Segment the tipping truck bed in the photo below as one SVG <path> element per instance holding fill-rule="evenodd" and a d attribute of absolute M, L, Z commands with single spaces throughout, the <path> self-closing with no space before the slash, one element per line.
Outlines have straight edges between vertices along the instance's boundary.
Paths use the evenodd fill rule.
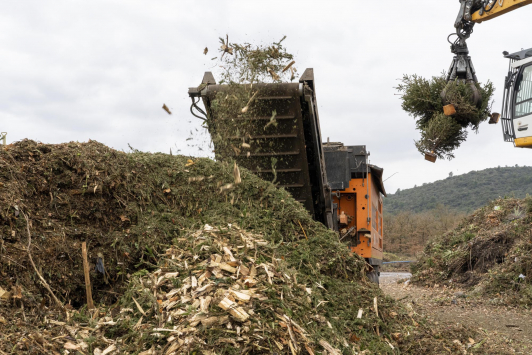
<path fill-rule="evenodd" d="M 327 183 L 315 89 L 313 69 L 306 69 L 297 83 L 254 84 L 253 89 L 258 91 L 258 95 L 250 106 L 249 113 L 243 117 L 217 117 L 212 107 L 216 104 L 217 95 L 229 94 L 230 89 L 229 85 L 217 85 L 211 72 L 206 72 L 201 85 L 197 88 L 189 88 L 189 96 L 193 98 L 202 98 L 208 119 L 207 124 L 211 137 L 217 137 L 223 130 L 224 144 L 217 143 L 218 139 L 213 139 L 216 159 L 222 160 L 228 156 L 234 159 L 238 165 L 246 168 L 268 181 L 272 181 L 292 194 L 295 199 L 302 203 L 315 219 L 323 223 L 330 228 L 334 228 L 331 193 L 328 188 Z M 242 143 L 246 143 L 246 148 L 242 149 Z M 244 125 L 246 134 L 242 134 Z"/>

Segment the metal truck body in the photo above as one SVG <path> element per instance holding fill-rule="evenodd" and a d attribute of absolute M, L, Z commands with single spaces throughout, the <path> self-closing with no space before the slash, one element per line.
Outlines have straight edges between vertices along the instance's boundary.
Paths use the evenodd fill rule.
<path fill-rule="evenodd" d="M 352 250 L 365 258 L 378 276 L 378 266 L 382 264 L 382 196 L 385 192 L 382 183 L 382 169 L 369 165 L 365 146 L 347 147 L 337 143 L 322 144 L 313 70 L 307 68 L 297 83 L 254 84 L 253 89 L 259 93 L 246 115 L 234 117 L 218 117 L 213 107 L 218 104 L 217 99 L 222 95 L 230 94 L 230 87 L 226 85 L 217 85 L 211 72 L 206 72 L 200 87 L 188 89 L 193 102 L 192 108 L 202 112 L 196 105 L 201 98 L 205 107 L 206 123 L 211 137 L 218 137 L 223 131 L 224 140 L 223 145 L 213 138 L 216 160 L 222 160 L 228 157 L 235 160 L 238 165 L 246 168 L 266 180 L 271 181 L 290 192 L 295 199 L 304 205 L 315 220 L 338 232 Z M 342 223 L 344 216 L 349 216 L 349 223 Z"/>

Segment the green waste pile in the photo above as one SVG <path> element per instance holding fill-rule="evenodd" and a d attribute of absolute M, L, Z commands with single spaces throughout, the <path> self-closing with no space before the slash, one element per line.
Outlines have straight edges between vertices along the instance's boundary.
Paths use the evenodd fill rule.
<path fill-rule="evenodd" d="M 402 309 L 365 278 L 365 262 L 339 243 L 335 234 L 311 219 L 307 211 L 287 193 L 243 169 L 240 173 L 241 183 L 235 183 L 234 166 L 205 159 L 136 152 L 128 153 L 116 151 L 96 142 L 50 145 L 24 140 L 0 152 L 0 353 L 55 354 L 194 354 L 295 354 L 348 354 L 437 353 L 445 348 L 459 350 L 457 339 L 463 344 L 477 333 L 463 328 L 435 329 L 415 314 Z M 95 310 L 87 310 L 81 244 L 87 242 Z M 104 266 L 104 274 L 96 270 L 95 265 Z M 33 258 L 36 268 L 30 264 L 29 255 Z M 39 276 L 50 286 L 48 291 Z"/>
<path fill-rule="evenodd" d="M 480 123 L 486 121 L 490 116 L 492 98 L 494 90 L 492 83 L 488 81 L 485 85 L 476 85 L 482 99 L 478 107 L 470 102 L 472 92 L 467 83 L 453 82 L 447 82 L 444 75 L 428 79 L 415 75 L 410 76 L 405 75 L 396 89 L 400 92 L 403 110 L 407 112 L 416 119 L 417 128 L 421 133 L 421 139 L 415 142 L 416 148 L 423 154 L 428 154 L 441 159 L 453 159 L 455 150 L 467 139 L 467 129 L 471 128 L 474 132 L 478 131 Z M 447 105 L 452 105 L 456 112 L 449 115 L 444 114 L 443 107 Z M 444 102 L 441 94 L 445 89 L 446 97 Z"/>
<path fill-rule="evenodd" d="M 193 348 L 214 349 L 217 354 L 236 352 L 234 342 L 239 343 L 239 352 L 247 347 L 250 353 L 289 353 L 291 346 L 307 351 L 305 344 L 319 353 L 322 339 L 336 349 L 370 348 L 380 353 L 391 353 L 392 331 L 402 332 L 398 321 L 391 321 L 392 302 L 364 279 L 365 263 L 337 241 L 336 235 L 311 219 L 306 210 L 286 192 L 242 169 L 239 184 L 235 182 L 234 167 L 207 159 L 193 159 L 165 154 L 123 153 L 94 142 L 51 145 L 25 140 L 0 151 L 0 350 L 21 352 L 37 347 L 44 353 L 73 348 L 92 352 L 96 347 L 103 351 L 112 345 L 128 353 L 147 351 L 153 347 L 156 354 L 173 346 L 168 338 L 187 340 L 185 328 L 195 328 Z M 93 294 L 99 310 L 90 314 L 84 307 L 85 297 L 81 241 L 87 241 Z M 240 319 L 216 302 L 221 294 L 233 289 L 239 293 L 232 297 L 252 297 L 253 307 L 240 300 L 250 320 Z M 54 313 L 55 304 L 28 260 L 28 226 L 33 240 L 29 250 L 39 272 L 61 303 L 65 304 L 66 313 Z M 186 302 L 191 292 L 200 292 L 191 285 L 203 275 L 202 286 L 213 285 L 209 307 L 200 298 Z M 209 317 L 221 317 L 216 331 L 205 324 L 204 317 L 193 327 L 198 301 L 208 308 Z M 167 295 L 176 287 L 180 302 L 160 313 L 156 302 L 173 299 Z M 226 264 L 221 272 L 214 267 L 218 256 L 227 256 L 226 244 L 237 261 L 222 259 Z M 255 269 L 257 285 L 240 278 Z M 107 277 L 94 269 L 101 256 Z M 16 325 L 15 319 L 25 319 L 29 329 Z M 375 296 L 378 301 L 379 316 L 372 310 Z M 272 340 L 270 335 L 284 330 L 284 336 Z M 206 224 L 215 226 L 213 231 L 204 230 Z M 359 309 L 363 309 L 363 318 L 357 318 Z M 210 265 L 203 262 L 214 255 Z M 203 228 L 199 235 L 190 232 Z M 173 330 L 154 331 L 155 327 Z M 231 272 L 238 267 L 239 276 Z"/>
<path fill-rule="evenodd" d="M 532 230 L 530 226 L 532 222 L 532 197 L 524 199 L 498 199 L 464 219 L 457 228 L 430 242 L 425 249 L 423 256 L 413 268 L 412 282 L 426 285 L 443 284 L 469 289 L 480 295 L 486 295 L 501 302 L 528 306 L 532 305 Z"/>

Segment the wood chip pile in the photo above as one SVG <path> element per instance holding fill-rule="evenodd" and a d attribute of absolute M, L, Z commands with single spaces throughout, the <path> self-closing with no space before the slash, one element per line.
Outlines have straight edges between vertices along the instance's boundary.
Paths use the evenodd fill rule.
<path fill-rule="evenodd" d="M 336 234 L 310 218 L 306 210 L 285 191 L 243 169 L 235 170 L 234 164 L 218 163 L 211 160 L 161 154 L 118 152 L 96 142 L 50 145 L 24 140 L 0 150 L 0 267 L 0 354 L 203 354 L 396 354 L 400 348 L 413 353 L 427 353 L 418 340 L 433 337 L 431 331 L 398 306 L 365 278 L 365 262 L 339 242 Z M 85 275 L 89 275 L 95 309 L 88 309 Z"/>

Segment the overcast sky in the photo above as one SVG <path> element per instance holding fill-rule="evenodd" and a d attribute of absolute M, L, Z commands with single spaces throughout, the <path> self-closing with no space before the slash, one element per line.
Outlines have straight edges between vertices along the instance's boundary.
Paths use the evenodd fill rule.
<path fill-rule="evenodd" d="M 204 71 L 210 70 L 219 45 L 217 37 L 227 35 L 236 42 L 269 43 L 286 35 L 285 47 L 294 54 L 299 74 L 307 67 L 314 69 L 323 137 L 350 145 L 366 145 L 371 153 L 371 162 L 384 168 L 384 178 L 398 172 L 385 183 L 388 193 L 445 178 L 451 171 L 456 174 L 504 165 L 532 165 L 532 150 L 514 148 L 512 144 L 503 142 L 500 125 L 482 124 L 478 134 L 471 133 L 452 161 L 426 162 L 412 143 L 419 136 L 412 118 L 402 111 L 394 88 L 402 74 L 436 75 L 449 67 L 452 58 L 446 38 L 451 33 L 459 7 L 458 1 L 414 0 L 368 2 L 356 1 L 135 1 L 72 1 L 0 1 L 0 131 L 8 131 L 8 142 L 29 138 L 47 143 L 96 140 L 120 150 L 129 150 L 128 143 L 138 150 L 170 152 L 205 156 L 208 152 L 208 137 L 198 122 L 189 112 L 188 88 L 200 84 Z M 475 27 L 468 46 L 480 81 L 492 80 L 496 87 L 494 109 L 500 113 L 503 83 L 508 64 L 501 54 L 503 50 L 515 51 L 532 46 L 521 34 L 531 33 L 532 5 Z M 170 116 L 160 108 L 164 102 L 174 112 Z M 207 45 L 210 54 L 202 55 Z"/>

